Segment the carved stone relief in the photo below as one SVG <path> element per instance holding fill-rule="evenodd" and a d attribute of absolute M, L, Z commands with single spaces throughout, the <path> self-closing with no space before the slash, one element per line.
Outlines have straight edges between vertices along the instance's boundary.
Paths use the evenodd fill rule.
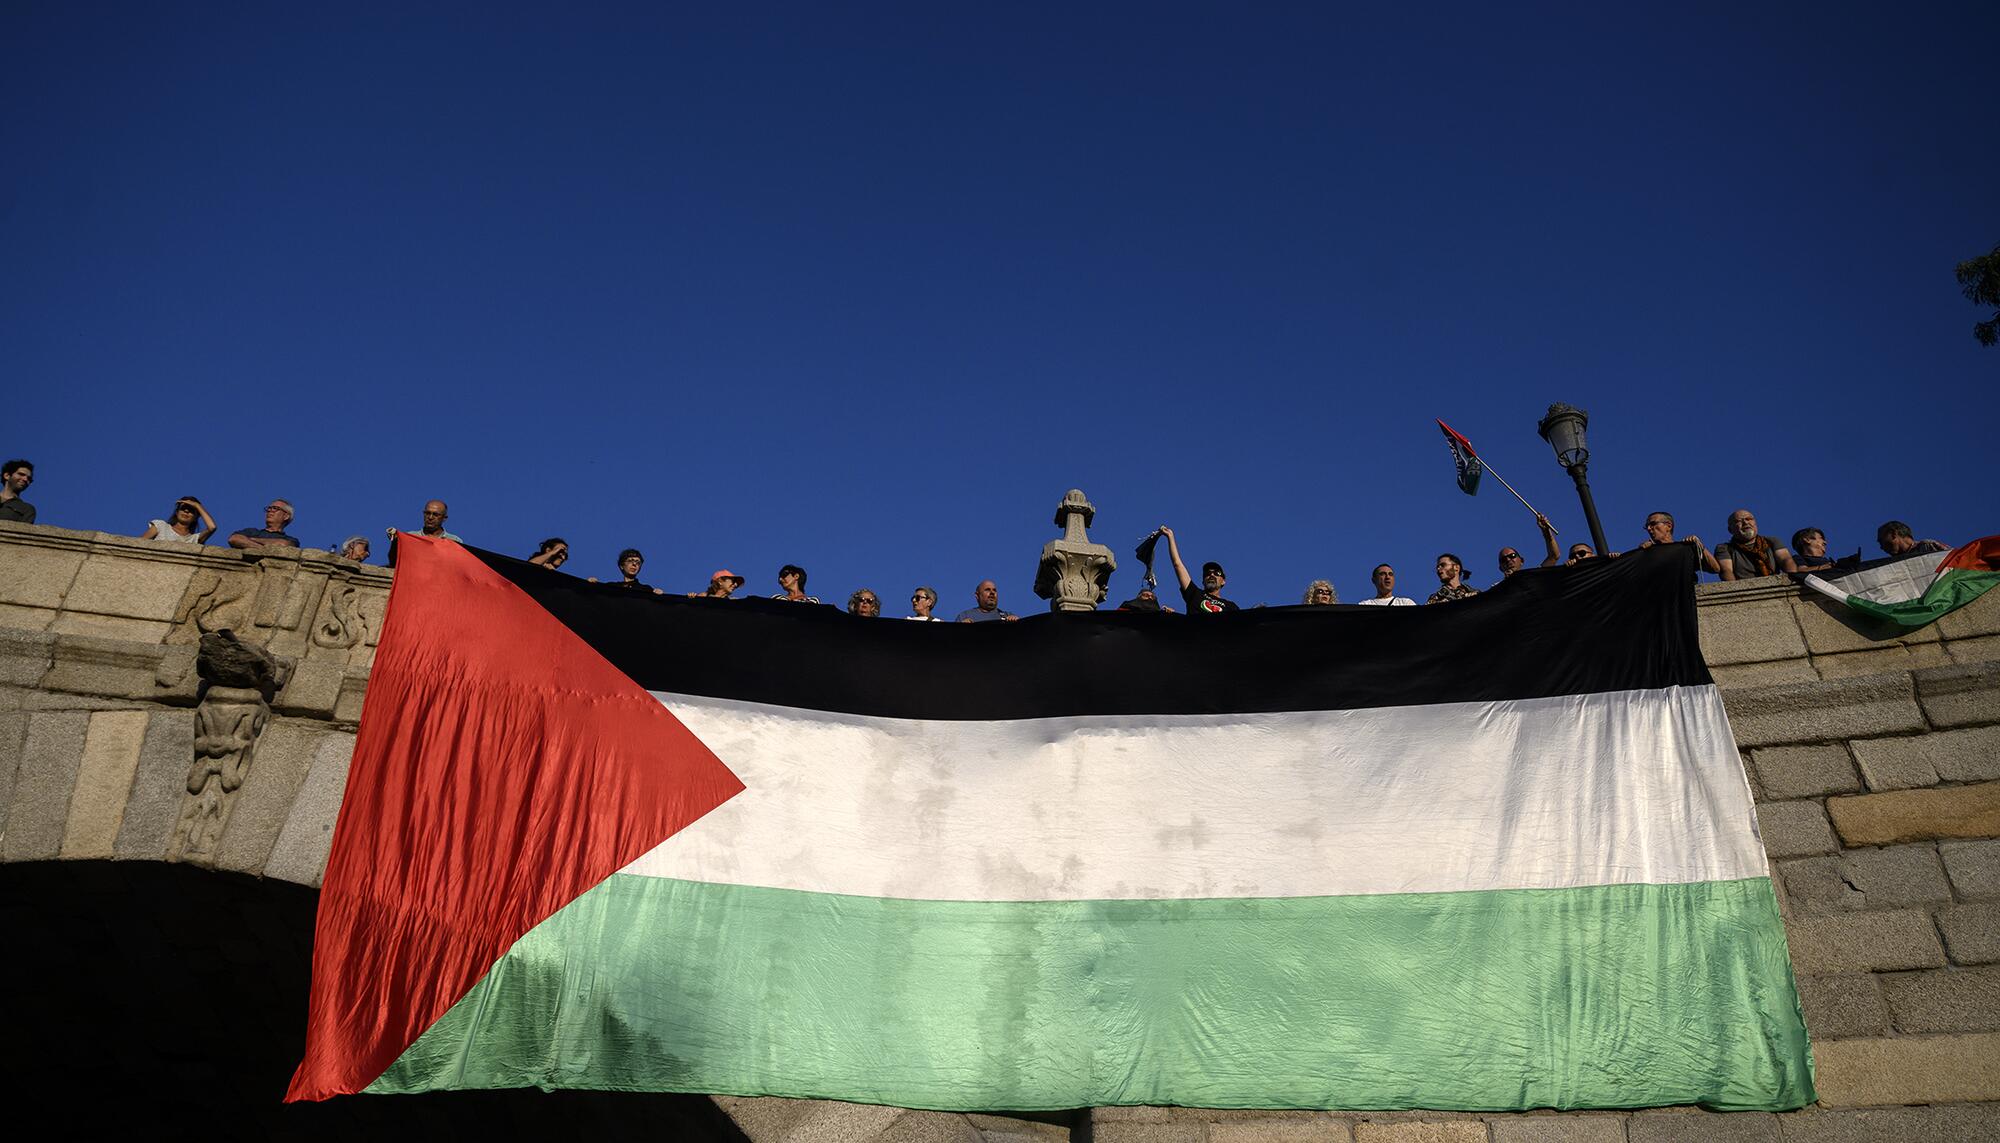
<path fill-rule="evenodd" d="M 348 649 L 365 640 L 369 632 L 367 620 L 361 613 L 361 590 L 352 583 L 330 582 L 325 590 L 323 605 L 310 635 L 315 646 L 332 649 Z"/>
<path fill-rule="evenodd" d="M 319 586 L 325 582 L 322 576 L 303 576 L 295 560 L 266 558 L 257 562 L 258 586 L 256 612 L 256 626 L 296 631 L 304 621 L 307 608 L 314 600 Z"/>
<path fill-rule="evenodd" d="M 169 642 L 186 643 L 197 642 L 203 635 L 224 630 L 250 630 L 252 626 L 251 595 L 257 581 L 252 575 L 239 572 L 226 573 L 213 569 L 203 569 L 196 573 L 174 618 L 175 630 L 169 635 Z"/>
<path fill-rule="evenodd" d="M 166 859 L 213 866 L 235 795 L 249 775 L 257 740 L 270 718 L 270 700 L 291 674 L 292 662 L 238 638 L 232 630 L 202 634 L 196 667 L 204 686 L 197 709 L 194 755 L 186 783 L 187 794 Z"/>
<path fill-rule="evenodd" d="M 258 558 L 242 567 L 227 569 L 205 568 L 195 574 L 174 617 L 175 627 L 168 637 L 169 643 L 193 643 L 208 634 L 227 630 L 264 643 L 279 642 L 288 653 L 302 650 L 308 636 L 305 630 L 307 618 L 319 610 L 321 590 L 328 580 L 323 572 L 303 570 L 298 559 L 274 555 Z M 318 644 L 335 647 L 352 646 L 351 642 Z M 298 634 L 286 639 L 276 638 L 288 632 Z"/>

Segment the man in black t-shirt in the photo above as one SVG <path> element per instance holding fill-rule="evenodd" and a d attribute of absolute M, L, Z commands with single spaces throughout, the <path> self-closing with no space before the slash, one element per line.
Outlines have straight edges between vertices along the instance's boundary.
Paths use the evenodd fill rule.
<path fill-rule="evenodd" d="M 8 459 L 0 470 L 0 518 L 21 523 L 32 524 L 36 522 L 36 508 L 20 496 L 34 479 L 34 467 L 31 461 L 23 459 Z"/>
<path fill-rule="evenodd" d="M 1221 597 L 1220 593 L 1226 582 L 1224 571 L 1219 563 L 1212 561 L 1202 564 L 1202 582 L 1199 588 L 1194 586 L 1193 580 L 1182 559 L 1174 532 L 1170 527 L 1162 526 L 1158 531 L 1168 539 L 1171 561 L 1190 615 L 1218 614 L 1239 609 L 1235 603 Z"/>

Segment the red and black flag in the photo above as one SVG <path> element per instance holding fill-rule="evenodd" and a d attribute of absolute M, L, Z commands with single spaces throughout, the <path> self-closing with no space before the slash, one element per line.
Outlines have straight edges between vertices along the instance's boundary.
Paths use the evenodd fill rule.
<path fill-rule="evenodd" d="M 1440 419 L 1436 422 L 1445 435 L 1455 463 L 1457 485 L 1468 495 L 1476 494 L 1478 484 L 1484 471 L 1484 464 L 1467 438 L 1447 425 Z"/>

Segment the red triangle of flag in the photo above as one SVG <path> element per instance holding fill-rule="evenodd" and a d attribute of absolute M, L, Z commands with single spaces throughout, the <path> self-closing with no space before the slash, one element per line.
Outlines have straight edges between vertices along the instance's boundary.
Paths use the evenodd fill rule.
<path fill-rule="evenodd" d="M 744 788 L 740 780 L 664 706 L 522 591 L 455 543 L 400 536 L 397 573 L 322 887 L 317 919 L 305 1054 L 286 1099 L 321 1099 L 366 1087 L 477 982 L 514 942 L 557 910 Z"/>

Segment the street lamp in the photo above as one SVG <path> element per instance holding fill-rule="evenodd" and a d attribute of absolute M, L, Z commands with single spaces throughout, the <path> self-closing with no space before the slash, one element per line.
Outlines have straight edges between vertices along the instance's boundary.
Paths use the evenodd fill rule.
<path fill-rule="evenodd" d="M 1538 425 L 1538 432 L 1554 449 L 1559 465 L 1566 469 L 1575 482 L 1597 553 L 1601 556 L 1609 556 L 1609 550 L 1586 477 L 1586 467 L 1589 455 L 1586 444 L 1587 412 L 1565 403 L 1555 403 L 1550 406 L 1547 414 Z"/>

